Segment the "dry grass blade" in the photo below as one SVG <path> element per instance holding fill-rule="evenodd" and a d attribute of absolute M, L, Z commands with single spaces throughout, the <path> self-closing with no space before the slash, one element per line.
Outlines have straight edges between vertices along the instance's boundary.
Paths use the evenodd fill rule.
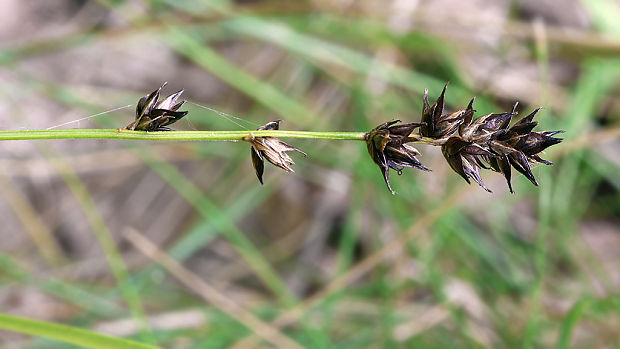
<path fill-rule="evenodd" d="M 233 300 L 208 284 L 160 249 L 143 235 L 133 229 L 127 229 L 125 233 L 125 237 L 132 245 L 149 258 L 162 266 L 174 277 L 205 300 L 246 326 L 254 332 L 259 337 L 281 348 L 303 348 L 299 344 L 280 332 L 278 329 L 264 322 L 242 307 Z"/>
<path fill-rule="evenodd" d="M 197 328 L 203 326 L 209 322 L 207 316 L 202 310 L 195 309 L 170 312 L 151 316 L 148 318 L 151 328 L 158 331 L 168 331 Z M 118 337 L 126 337 L 134 335 L 140 331 L 131 317 L 97 324 L 93 329 L 97 332 Z"/>
<path fill-rule="evenodd" d="M 449 311 L 441 307 L 433 307 L 425 311 L 421 314 L 417 314 L 409 321 L 403 323 L 395 327 L 393 333 L 394 338 L 399 342 L 403 342 L 414 336 L 435 326 L 441 323 L 450 317 Z"/>

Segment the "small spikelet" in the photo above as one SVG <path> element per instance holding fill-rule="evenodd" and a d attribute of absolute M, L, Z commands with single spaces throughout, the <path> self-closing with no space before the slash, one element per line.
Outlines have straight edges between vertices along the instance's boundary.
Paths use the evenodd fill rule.
<path fill-rule="evenodd" d="M 161 87 L 154 91 L 150 94 L 141 98 L 138 103 L 136 109 L 136 120 L 127 126 L 125 129 L 139 131 L 167 131 L 171 130 L 167 126 L 179 120 L 189 113 L 186 111 L 178 111 L 185 101 L 175 103 L 184 90 L 182 90 L 170 95 L 163 100 L 159 102 L 160 92 L 168 83 L 164 82 Z"/>
<path fill-rule="evenodd" d="M 368 152 L 372 159 L 379 167 L 382 173 L 387 186 L 391 193 L 396 194 L 391 187 L 389 179 L 389 170 L 393 169 L 400 175 L 405 167 L 411 167 L 426 171 L 430 171 L 415 157 L 420 154 L 414 147 L 406 144 L 408 142 L 414 141 L 419 138 L 410 137 L 413 130 L 424 124 L 420 123 L 411 123 L 396 125 L 401 120 L 394 120 L 380 125 L 369 132 L 366 136 L 366 140 Z"/>
<path fill-rule="evenodd" d="M 290 151 L 295 151 L 300 153 L 307 157 L 307 154 L 297 148 L 291 146 L 277 138 L 273 137 L 247 137 L 243 140 L 250 142 L 252 144 L 251 151 L 251 159 L 257 176 L 260 183 L 263 184 L 264 162 L 265 159 L 274 165 L 288 172 L 294 172 L 291 166 L 295 163 L 290 156 L 285 152 Z M 277 120 L 268 123 L 258 128 L 258 130 L 278 130 L 281 120 Z"/>

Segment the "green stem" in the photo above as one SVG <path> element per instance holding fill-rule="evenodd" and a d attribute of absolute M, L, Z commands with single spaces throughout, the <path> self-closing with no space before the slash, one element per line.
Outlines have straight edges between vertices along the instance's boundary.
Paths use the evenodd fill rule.
<path fill-rule="evenodd" d="M 57 130 L 31 130 L 9 131 L 0 131 L 0 140 L 28 140 L 51 139 L 122 139 L 156 141 L 170 140 L 187 141 L 238 141 L 253 137 L 303 138 L 308 139 L 351 140 L 366 141 L 366 132 L 323 132 L 276 130 L 218 131 L 176 131 L 156 132 L 134 131 L 123 129 L 59 129 Z M 414 135 L 409 136 L 417 139 L 410 143 L 416 143 L 439 146 L 445 143 L 445 139 L 435 139 Z"/>
<path fill-rule="evenodd" d="M 133 131 L 122 129 L 60 129 L 58 130 L 31 130 L 9 131 L 0 131 L 0 140 L 26 140 L 49 139 L 117 139 L 148 140 L 152 141 L 159 140 L 182 140 L 186 141 L 207 140 L 226 140 L 233 141 L 242 140 L 247 137 L 270 137 L 345 140 L 365 140 L 365 132 L 320 132 L 298 131 L 272 130 L 250 131 L 178 131 L 156 132 Z"/>

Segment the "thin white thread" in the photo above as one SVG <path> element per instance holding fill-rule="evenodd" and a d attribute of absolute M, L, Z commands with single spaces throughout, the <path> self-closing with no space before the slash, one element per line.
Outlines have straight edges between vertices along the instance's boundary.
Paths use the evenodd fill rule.
<path fill-rule="evenodd" d="M 187 103 L 192 104 L 201 108 L 203 108 L 213 112 L 242 128 L 248 130 L 248 128 L 240 124 L 233 120 L 234 119 L 250 124 L 258 126 L 258 124 L 230 114 L 211 108 L 203 105 L 192 102 Z"/>
<path fill-rule="evenodd" d="M 92 115 L 86 117 L 71 121 L 47 128 L 46 130 L 54 129 L 60 127 L 70 124 L 74 123 L 78 123 L 78 126 L 80 121 L 82 121 L 106 114 L 123 109 L 133 106 L 130 104 L 125 106 L 116 108 Z"/>
<path fill-rule="evenodd" d="M 188 125 L 190 129 L 194 131 L 198 131 L 198 130 L 194 125 L 189 119 L 190 118 L 183 118 L 184 122 Z"/>

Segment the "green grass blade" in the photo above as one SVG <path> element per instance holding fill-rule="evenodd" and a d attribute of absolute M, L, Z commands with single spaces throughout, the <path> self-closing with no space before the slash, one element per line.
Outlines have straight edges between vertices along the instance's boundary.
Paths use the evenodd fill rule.
<path fill-rule="evenodd" d="M 597 299 L 589 297 L 582 299 L 575 303 L 566 316 L 561 325 L 556 349 L 563 349 L 570 348 L 570 342 L 573 331 L 579 322 L 587 312 L 589 315 L 600 316 L 606 313 L 612 312 L 617 314 L 620 310 L 620 298 L 619 296 Z"/>
<path fill-rule="evenodd" d="M 47 338 L 67 343 L 95 349 L 157 349 L 158 347 L 121 338 L 117 338 L 82 329 L 49 322 L 14 316 L 6 314 L 0 314 L 0 328 L 6 330 L 41 337 Z"/>
<path fill-rule="evenodd" d="M 556 347 L 559 349 L 565 349 L 570 347 L 570 341 L 573 330 L 587 309 L 591 304 L 593 300 L 589 299 L 583 299 L 575 304 L 571 309 L 568 314 L 565 318 L 561 326 L 560 331 L 558 342 Z"/>

